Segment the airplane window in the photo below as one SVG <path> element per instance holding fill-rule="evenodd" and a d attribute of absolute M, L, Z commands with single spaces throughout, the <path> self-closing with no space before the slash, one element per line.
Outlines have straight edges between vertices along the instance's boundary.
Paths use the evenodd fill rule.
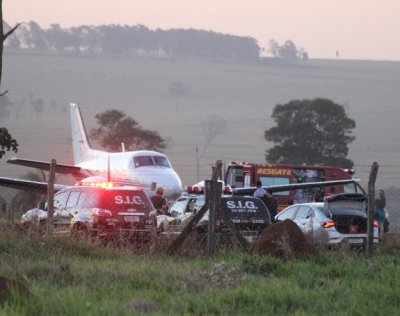
<path fill-rule="evenodd" d="M 155 163 L 156 166 L 171 167 L 171 166 L 167 158 L 162 156 L 153 156 Z"/>
<path fill-rule="evenodd" d="M 151 156 L 136 156 L 138 157 L 134 157 L 134 165 L 137 169 L 137 167 L 146 166 L 153 166 L 154 164 L 154 163 Z"/>

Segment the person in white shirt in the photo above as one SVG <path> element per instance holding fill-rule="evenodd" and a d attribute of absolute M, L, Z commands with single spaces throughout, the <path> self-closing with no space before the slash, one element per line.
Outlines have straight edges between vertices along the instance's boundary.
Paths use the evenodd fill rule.
<path fill-rule="evenodd" d="M 263 198 L 265 194 L 265 191 L 263 187 L 262 188 L 262 183 L 259 179 L 256 183 L 256 187 L 257 187 L 253 194 L 254 197 Z"/>

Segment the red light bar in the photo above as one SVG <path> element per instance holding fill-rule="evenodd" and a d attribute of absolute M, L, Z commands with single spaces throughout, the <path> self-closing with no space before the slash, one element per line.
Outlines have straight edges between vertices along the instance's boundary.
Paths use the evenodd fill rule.
<path fill-rule="evenodd" d="M 106 188 L 110 188 L 114 187 L 114 183 L 112 182 L 92 182 L 80 181 L 75 184 L 77 186 L 84 186 L 95 187 Z"/>
<path fill-rule="evenodd" d="M 194 186 L 188 186 L 187 185 L 186 190 L 188 193 L 199 194 L 204 193 L 204 187 Z"/>

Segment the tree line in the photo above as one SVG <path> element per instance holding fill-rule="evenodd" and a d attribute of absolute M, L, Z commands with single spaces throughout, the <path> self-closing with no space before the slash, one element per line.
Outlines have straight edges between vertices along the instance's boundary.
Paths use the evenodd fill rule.
<path fill-rule="evenodd" d="M 63 28 L 58 24 L 53 24 L 47 29 L 42 29 L 38 23 L 32 21 L 21 24 L 14 36 L 7 40 L 6 47 L 13 50 L 26 50 L 38 52 L 47 52 L 64 53 L 88 56 L 106 56 L 110 55 L 165 58 L 189 58 L 214 61 L 254 62 L 260 60 L 260 52 L 266 50 L 260 47 L 256 39 L 252 37 L 246 37 L 194 29 L 172 29 L 166 30 L 158 29 L 152 30 L 143 25 L 130 26 L 126 25 L 112 25 L 91 26 L 85 25 L 69 28 Z M 268 51 L 272 57 L 289 60 L 304 59 L 308 56 L 303 49 L 297 49 L 293 41 L 286 41 L 283 45 L 279 45 L 275 40 L 270 40 Z M 5 29 L 11 28 L 5 21 Z"/>

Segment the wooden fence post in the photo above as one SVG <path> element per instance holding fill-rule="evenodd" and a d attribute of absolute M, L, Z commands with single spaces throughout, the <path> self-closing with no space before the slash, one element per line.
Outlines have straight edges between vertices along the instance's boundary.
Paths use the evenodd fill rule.
<path fill-rule="evenodd" d="M 53 216 L 54 210 L 54 186 L 55 176 L 56 160 L 52 159 L 50 163 L 49 177 L 47 191 L 47 232 L 50 236 L 51 235 L 53 234 L 54 226 Z"/>
<path fill-rule="evenodd" d="M 373 162 L 370 173 L 369 177 L 368 186 L 368 204 L 367 215 L 368 219 L 367 226 L 367 236 L 366 255 L 370 258 L 373 254 L 373 243 L 374 235 L 373 233 L 374 229 L 373 224 L 374 220 L 375 200 L 375 183 L 379 166 L 377 162 Z"/>
<path fill-rule="evenodd" d="M 221 196 L 222 192 L 222 188 L 218 180 L 221 173 L 222 167 L 222 160 L 217 160 L 215 165 L 212 169 L 212 177 L 210 182 L 209 199 L 209 207 L 208 230 L 208 256 L 213 257 L 215 253 L 215 232 L 216 216 L 218 208 L 220 205 Z"/>

